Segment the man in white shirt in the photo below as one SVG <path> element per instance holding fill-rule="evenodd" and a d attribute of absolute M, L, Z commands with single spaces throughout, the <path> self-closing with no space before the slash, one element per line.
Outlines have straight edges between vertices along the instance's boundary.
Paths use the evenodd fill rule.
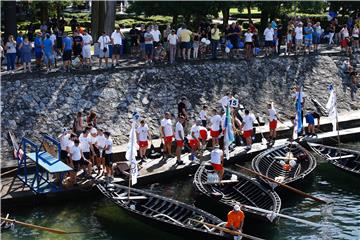
<path fill-rule="evenodd" d="M 158 25 L 157 25 L 153 26 L 153 27 L 150 32 L 153 36 L 153 41 L 154 47 L 157 47 L 159 45 L 161 38 L 160 40 L 161 34 L 161 33 L 158 29 Z"/>
<path fill-rule="evenodd" d="M 210 131 L 210 135 L 212 138 L 212 145 L 213 147 L 218 144 L 219 144 L 218 137 L 219 139 L 220 132 L 221 120 L 221 116 L 217 114 L 217 110 L 215 109 L 213 109 L 212 112 L 213 116 L 210 119 L 211 127 Z"/>
<path fill-rule="evenodd" d="M 67 149 L 69 140 L 70 142 L 70 137 L 71 133 L 65 128 L 64 128 L 62 133 L 61 133 L 59 137 L 60 141 L 61 151 L 60 157 L 61 159 L 64 163 L 68 163 L 68 153 Z"/>
<path fill-rule="evenodd" d="M 211 160 L 210 160 L 212 167 L 213 165 L 214 171 L 218 174 L 219 178 L 219 181 L 221 181 L 223 177 L 224 172 L 223 163 L 224 155 L 222 150 L 220 149 L 218 144 L 216 145 L 215 145 L 213 150 L 212 151 L 210 157 L 211 155 Z"/>
<path fill-rule="evenodd" d="M 174 136 L 173 129 L 173 128 L 171 120 L 171 114 L 168 112 L 165 113 L 165 118 L 161 120 L 161 124 L 160 131 L 161 135 L 164 140 L 164 159 L 166 158 L 166 154 L 169 156 L 167 157 L 171 157 L 171 144 L 173 140 L 173 134 Z"/>
<path fill-rule="evenodd" d="M 252 142 L 253 126 L 253 122 L 255 121 L 255 117 L 252 115 L 250 115 L 249 110 L 245 110 L 245 115 L 242 122 L 243 137 L 246 139 L 247 147 L 246 149 L 251 149 Z"/>
<path fill-rule="evenodd" d="M 201 122 L 199 121 L 194 121 L 194 125 L 191 128 L 190 133 L 188 138 L 189 140 L 189 144 L 192 150 L 190 157 L 190 160 L 193 161 L 197 160 L 195 156 L 196 156 L 196 153 L 200 145 L 200 126 Z"/>
<path fill-rule="evenodd" d="M 184 130 L 183 125 L 185 121 L 185 119 L 183 116 L 179 116 L 178 121 L 176 124 L 175 131 L 176 149 L 176 155 L 177 159 L 176 164 L 179 165 L 183 165 L 184 163 L 181 159 L 181 153 L 182 149 L 184 146 Z"/>
<path fill-rule="evenodd" d="M 105 165 L 107 177 L 111 180 L 113 176 L 112 161 L 112 151 L 113 141 L 110 137 L 110 133 L 108 132 L 104 132 L 104 135 L 106 139 L 105 142 Z"/>
<path fill-rule="evenodd" d="M 231 101 L 233 97 L 232 96 L 231 92 L 227 92 L 225 96 L 221 98 L 218 102 L 220 103 L 224 110 L 225 112 L 226 110 L 226 109 L 228 105 L 229 103 L 230 105 L 230 99 Z"/>
<path fill-rule="evenodd" d="M 296 52 L 295 51 L 296 55 L 302 48 L 303 42 L 303 27 L 301 22 L 299 22 L 297 26 L 294 31 L 295 31 L 295 36 Z"/>
<path fill-rule="evenodd" d="M 82 54 L 84 61 L 83 60 L 84 66 L 88 66 L 86 67 L 91 68 L 91 45 L 93 42 L 92 36 L 85 30 L 84 29 L 83 39 L 83 43 Z"/>
<path fill-rule="evenodd" d="M 264 30 L 265 42 L 266 55 L 269 55 L 271 53 L 273 44 L 274 34 L 274 30 L 271 26 L 271 23 L 269 23 L 267 28 Z"/>
<path fill-rule="evenodd" d="M 173 31 L 172 29 L 171 34 L 169 34 L 167 38 L 169 43 L 169 51 L 170 53 L 169 58 L 170 64 L 173 64 L 175 62 L 175 58 L 176 54 L 177 43 L 179 39 L 178 34 L 177 36 L 174 29 Z"/>
<path fill-rule="evenodd" d="M 118 66 L 118 63 L 122 49 L 122 39 L 125 38 L 123 34 L 120 30 L 120 27 L 117 27 L 115 31 L 112 33 L 111 37 L 111 41 L 113 45 L 112 58 L 112 67 L 115 67 L 115 59 L 116 61 L 116 66 Z"/>
<path fill-rule="evenodd" d="M 205 105 L 204 105 L 202 110 L 200 111 L 199 115 L 202 122 L 202 126 L 205 127 L 207 127 L 207 111 L 208 107 Z"/>
<path fill-rule="evenodd" d="M 97 158 L 96 162 L 97 164 L 98 172 L 100 172 L 100 168 L 104 168 L 105 162 L 104 156 L 105 156 L 104 150 L 105 146 L 106 139 L 101 129 L 97 129 L 97 135 L 95 141 L 94 150 Z"/>
<path fill-rule="evenodd" d="M 140 122 L 140 126 L 136 130 L 139 148 L 139 154 L 141 161 L 141 162 L 145 160 L 146 160 L 146 151 L 148 147 L 148 140 L 151 140 L 151 133 L 149 132 L 149 128 L 147 124 L 146 125 L 145 120 L 142 119 Z"/>
<path fill-rule="evenodd" d="M 79 145 L 81 150 L 82 150 L 84 157 L 85 160 L 90 162 L 91 156 L 91 152 L 94 152 L 92 144 L 92 141 L 89 135 L 90 131 L 90 128 L 88 127 L 86 127 L 84 131 L 79 137 L 80 145 Z M 84 163 L 86 162 L 81 162 L 85 164 L 80 164 L 83 165 L 89 165 Z M 91 171 L 90 172 L 91 174 Z"/>
<path fill-rule="evenodd" d="M 276 135 L 277 121 L 277 117 L 275 108 L 272 105 L 272 103 L 268 103 L 269 122 L 269 129 L 270 141 L 276 142 L 275 141 Z"/>
<path fill-rule="evenodd" d="M 250 28 L 248 28 L 246 33 L 244 34 L 245 38 L 245 58 L 248 59 L 251 57 L 252 52 L 251 50 L 253 46 L 253 36 L 254 34 L 252 33 Z"/>
<path fill-rule="evenodd" d="M 101 68 L 102 58 L 105 58 L 105 66 L 107 69 L 108 63 L 109 51 L 109 47 L 108 47 L 111 42 L 111 41 L 108 35 L 107 36 L 105 32 L 102 32 L 102 35 L 99 37 L 98 41 L 99 45 L 99 68 Z"/>

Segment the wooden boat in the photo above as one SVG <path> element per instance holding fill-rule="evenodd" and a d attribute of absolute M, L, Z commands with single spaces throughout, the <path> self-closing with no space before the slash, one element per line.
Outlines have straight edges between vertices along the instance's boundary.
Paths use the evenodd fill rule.
<path fill-rule="evenodd" d="M 284 184 L 294 184 L 302 180 L 314 170 L 316 166 L 316 160 L 313 155 L 299 144 L 294 142 L 288 144 L 269 149 L 261 153 L 255 157 L 252 161 L 252 166 L 253 170 L 261 174 L 271 178 L 275 180 Z"/>
<path fill-rule="evenodd" d="M 326 160 L 333 165 L 347 172 L 349 172 L 358 176 L 360 176 L 360 151 L 353 150 L 335 147 L 328 146 L 320 144 L 312 143 L 307 142 L 308 146 L 318 155 Z"/>
<path fill-rule="evenodd" d="M 5 231 L 11 228 L 12 228 L 13 224 L 13 223 L 6 221 L 6 219 L 9 219 L 9 214 L 7 214 L 4 219 L 5 220 L 1 220 L 1 232 Z"/>
<path fill-rule="evenodd" d="M 224 224 L 220 219 L 200 209 L 172 199 L 137 189 L 131 188 L 131 195 L 129 201 L 128 196 L 129 188 L 125 186 L 117 184 L 108 184 L 104 183 L 97 185 L 98 189 L 108 198 L 112 200 L 117 205 L 134 217 L 153 225 L 157 225 L 163 229 L 182 236 L 186 235 L 194 239 L 224 239 L 226 238 L 221 232 L 199 223 L 194 222 L 190 219 L 195 219 L 199 221 L 205 222 L 219 226 Z"/>
<path fill-rule="evenodd" d="M 195 174 L 194 179 L 194 184 L 197 190 L 200 192 L 207 202 L 213 206 L 217 206 L 222 209 L 223 214 L 226 215 L 227 212 L 232 209 L 236 202 L 241 204 L 264 209 L 279 213 L 281 206 L 281 200 L 277 193 L 266 185 L 259 182 L 257 180 L 238 172 L 233 171 L 229 169 L 225 169 L 224 176 L 221 184 L 208 184 L 208 174 L 213 172 L 213 167 L 207 163 L 202 163 Z M 242 208 L 247 212 L 247 216 L 253 219 L 259 219 L 264 220 L 267 222 L 273 220 L 267 218 L 267 214 L 252 209 Z"/>

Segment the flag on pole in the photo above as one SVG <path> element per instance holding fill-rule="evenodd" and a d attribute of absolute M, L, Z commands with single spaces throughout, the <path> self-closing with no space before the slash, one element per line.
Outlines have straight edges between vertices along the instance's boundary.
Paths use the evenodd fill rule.
<path fill-rule="evenodd" d="M 294 123 L 293 139 L 297 139 L 300 132 L 301 133 L 302 131 L 302 127 L 303 129 L 302 122 L 302 113 L 301 97 L 302 91 L 300 87 L 300 91 L 296 93 L 296 113 Z"/>
<path fill-rule="evenodd" d="M 234 141 L 234 135 L 231 120 L 230 112 L 230 108 L 229 103 L 226 108 L 226 114 L 224 128 L 225 128 L 224 135 L 224 143 L 226 159 L 228 160 L 229 158 L 229 148 L 230 144 Z"/>
<path fill-rule="evenodd" d="M 133 119 L 132 125 L 129 136 L 129 140 L 128 147 L 126 154 L 126 159 L 131 162 L 130 163 L 131 180 L 131 184 L 133 185 L 137 183 L 137 181 L 138 171 L 136 159 L 137 153 L 137 145 L 135 127 L 136 129 L 136 123 Z"/>
<path fill-rule="evenodd" d="M 328 101 L 326 105 L 326 110 L 327 108 L 329 118 L 331 118 L 333 127 L 333 131 L 336 131 L 337 125 L 337 112 L 336 105 L 337 103 L 336 94 L 334 90 L 333 85 L 329 85 L 328 89 L 330 93 L 330 95 Z"/>

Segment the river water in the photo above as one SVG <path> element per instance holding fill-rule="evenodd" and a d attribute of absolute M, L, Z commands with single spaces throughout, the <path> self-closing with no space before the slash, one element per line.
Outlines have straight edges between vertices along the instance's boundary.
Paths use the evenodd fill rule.
<path fill-rule="evenodd" d="M 296 196 L 292 194 L 286 197 L 282 197 L 282 208 L 281 213 L 323 224 L 320 228 L 313 227 L 281 218 L 277 225 L 267 226 L 261 223 L 257 226 L 245 226 L 244 233 L 268 239 L 280 240 L 285 239 L 303 240 L 321 239 L 325 240 L 336 239 L 360 239 L 360 193 L 359 178 L 348 174 L 319 159 L 312 181 L 301 187 L 305 192 L 321 198 L 334 200 L 334 204 L 327 206 L 323 206 L 313 201 Z M 157 240 L 161 239 L 168 240 L 182 240 L 181 236 L 177 236 L 144 224 L 132 218 L 105 198 L 98 199 L 80 199 L 56 205 L 36 206 L 18 209 L 14 209 L 10 214 L 18 220 L 49 227 L 70 231 L 83 232 L 78 234 L 64 235 L 58 235 L 16 226 L 14 230 L 10 230 L 2 233 L 2 239 L 68 239 L 105 240 L 109 239 L 130 240 L 136 239 Z M 192 204 L 195 200 L 192 185 L 192 175 L 182 179 L 170 180 L 166 183 L 150 185 L 146 188 L 154 192 Z M 351 148 L 360 149 L 360 143 L 352 144 Z M 225 219 L 225 214 L 220 218 Z"/>

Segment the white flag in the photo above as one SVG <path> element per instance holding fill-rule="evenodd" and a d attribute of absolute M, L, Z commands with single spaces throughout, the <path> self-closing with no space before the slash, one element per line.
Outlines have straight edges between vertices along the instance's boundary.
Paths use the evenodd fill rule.
<path fill-rule="evenodd" d="M 136 134 L 135 129 L 136 125 L 135 121 L 133 121 L 129 136 L 129 140 L 128 147 L 126 154 L 126 159 L 131 162 L 130 163 L 131 183 L 133 185 L 137 183 L 138 170 L 137 165 L 136 159 L 137 153 L 137 147 Z"/>
<path fill-rule="evenodd" d="M 328 89 L 329 89 L 330 93 L 329 99 L 326 105 L 326 110 L 327 108 L 329 118 L 331 118 L 332 119 L 333 131 L 336 131 L 337 125 L 337 119 L 336 98 L 336 94 L 334 89 L 332 85 L 330 85 Z"/>

